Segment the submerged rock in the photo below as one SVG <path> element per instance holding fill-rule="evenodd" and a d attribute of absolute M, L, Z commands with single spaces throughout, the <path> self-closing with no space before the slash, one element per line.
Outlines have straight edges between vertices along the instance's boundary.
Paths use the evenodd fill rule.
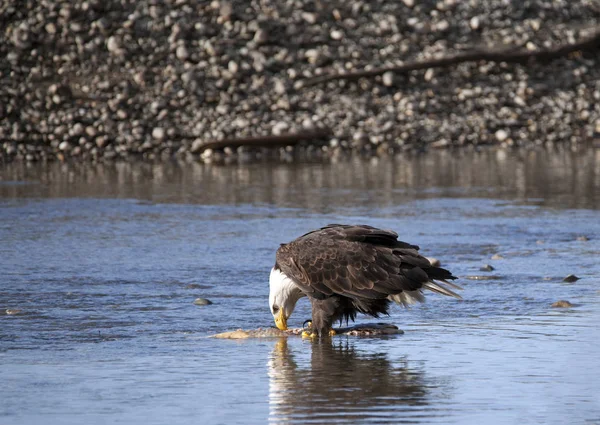
<path fill-rule="evenodd" d="M 580 279 L 580 278 L 573 274 L 570 274 L 564 278 L 563 281 L 564 282 L 571 283 L 575 282 Z"/>
<path fill-rule="evenodd" d="M 7 308 L 5 311 L 6 315 L 16 315 L 21 313 L 22 311 L 21 309 L 11 308 Z"/>
<path fill-rule="evenodd" d="M 490 272 L 495 270 L 496 269 L 492 266 L 488 264 L 486 264 L 480 268 L 480 271 L 485 271 Z"/>
<path fill-rule="evenodd" d="M 556 308 L 569 308 L 573 307 L 573 304 L 566 300 L 559 300 L 551 305 L 551 307 Z"/>
<path fill-rule="evenodd" d="M 465 279 L 472 280 L 501 280 L 502 278 L 501 276 L 497 275 L 469 275 L 464 277 Z"/>
<path fill-rule="evenodd" d="M 213 304 L 213 302 L 207 299 L 203 298 L 198 298 L 194 300 L 193 304 L 197 305 L 198 306 L 202 306 L 209 305 Z"/>

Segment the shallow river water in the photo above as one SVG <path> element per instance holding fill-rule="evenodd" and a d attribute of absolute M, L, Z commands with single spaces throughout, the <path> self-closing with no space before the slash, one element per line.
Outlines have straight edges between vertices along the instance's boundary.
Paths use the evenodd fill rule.
<path fill-rule="evenodd" d="M 99 165 L 11 164 L 0 167 L 0 421 L 4 424 L 193 424 L 381 423 L 500 424 L 600 424 L 600 152 L 490 152 L 454 154 L 446 152 L 381 160 L 344 159 L 330 164 L 238 164 L 228 165 L 123 163 Z M 425 304 L 406 310 L 396 307 L 387 320 L 406 332 L 394 337 L 335 337 L 330 341 L 312 342 L 296 337 L 277 339 L 219 340 L 207 336 L 234 329 L 273 326 L 268 306 L 268 275 L 278 245 L 312 229 L 333 222 L 362 223 L 397 230 L 403 240 L 420 245 L 423 254 L 438 258 L 461 279 L 463 302 L 431 295 Z M 299 327 L 310 315 L 309 302 L 302 299 L 289 324 Z M 192 304 L 197 296 L 214 301 L 209 307 Z M 572 308 L 551 308 L 558 299 L 571 301 Z M 581 278 L 572 284 L 562 280 L 571 273 Z M 488 263 L 494 271 L 479 270 Z"/>

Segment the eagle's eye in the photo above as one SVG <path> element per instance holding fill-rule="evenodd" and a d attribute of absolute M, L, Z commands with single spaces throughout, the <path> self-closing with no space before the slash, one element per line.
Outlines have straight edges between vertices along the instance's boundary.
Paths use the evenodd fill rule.
<path fill-rule="evenodd" d="M 277 314 L 280 308 L 277 306 L 273 306 L 273 314 Z"/>

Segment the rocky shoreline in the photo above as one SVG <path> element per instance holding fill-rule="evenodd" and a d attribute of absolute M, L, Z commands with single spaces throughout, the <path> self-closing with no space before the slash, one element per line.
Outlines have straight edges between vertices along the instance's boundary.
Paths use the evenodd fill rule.
<path fill-rule="evenodd" d="M 434 148 L 489 145 L 534 147 L 568 143 L 579 147 L 596 142 L 600 129 L 600 50 L 575 54 L 545 63 L 511 64 L 481 62 L 465 63 L 446 69 L 429 69 L 401 75 L 390 73 L 354 81 L 333 81 L 308 87 L 302 82 L 326 73 L 349 72 L 478 49 L 518 46 L 533 51 L 579 40 L 598 28 L 600 3 L 593 1 L 426 0 L 327 2 L 303 0 L 261 1 L 119 0 L 53 1 L 2 2 L 0 44 L 0 160 L 87 160 L 145 158 L 150 159 L 183 158 L 210 161 L 217 157 L 254 157 L 267 154 L 330 156 L 346 151 L 377 155 Z M 218 140 L 301 133 L 325 130 L 328 136 L 296 146 L 284 146 L 274 149 L 240 147 L 203 150 L 206 143 Z"/>

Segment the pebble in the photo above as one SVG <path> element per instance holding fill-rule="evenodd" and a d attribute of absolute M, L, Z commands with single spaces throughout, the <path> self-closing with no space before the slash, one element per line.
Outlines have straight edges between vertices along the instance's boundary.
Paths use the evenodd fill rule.
<path fill-rule="evenodd" d="M 267 43 L 269 39 L 268 33 L 264 30 L 262 29 L 258 29 L 255 33 L 253 39 L 256 44 L 261 45 Z"/>
<path fill-rule="evenodd" d="M 589 241 L 589 237 L 585 236 L 586 235 L 582 235 L 580 236 L 579 236 L 575 239 L 578 241 L 584 242 Z"/>
<path fill-rule="evenodd" d="M 344 35 L 342 31 L 336 30 L 332 30 L 330 33 L 330 35 L 331 39 L 336 40 L 340 40 L 342 39 Z"/>
<path fill-rule="evenodd" d="M 507 131 L 500 129 L 495 132 L 495 137 L 497 141 L 502 142 L 506 141 L 508 139 L 509 135 Z"/>
<path fill-rule="evenodd" d="M 309 24 L 315 24 L 317 21 L 317 15 L 314 13 L 307 12 L 303 12 L 301 15 L 304 20 Z"/>
<path fill-rule="evenodd" d="M 566 300 L 560 300 L 556 302 L 554 302 L 551 306 L 551 307 L 556 308 L 569 308 L 573 307 L 573 304 L 570 302 Z"/>
<path fill-rule="evenodd" d="M 189 58 L 190 55 L 188 49 L 183 45 L 179 45 L 176 49 L 176 57 L 181 60 L 185 60 Z"/>
<path fill-rule="evenodd" d="M 435 73 L 433 68 L 428 68 L 424 75 L 424 80 L 428 82 L 432 80 L 434 76 Z"/>
<path fill-rule="evenodd" d="M 393 72 L 387 71 L 389 72 L 385 72 L 382 76 L 382 81 L 384 86 L 389 87 L 393 86 L 394 85 L 394 81 L 395 75 Z"/>
<path fill-rule="evenodd" d="M 239 68 L 238 64 L 234 61 L 229 61 L 228 64 L 228 69 L 232 74 L 236 74 L 238 72 Z"/>
<path fill-rule="evenodd" d="M 491 256 L 491 260 L 501 260 L 505 258 L 500 254 L 495 254 Z"/>
<path fill-rule="evenodd" d="M 480 27 L 480 18 L 476 16 L 473 16 L 469 21 L 469 25 L 472 30 L 478 30 Z"/>
<path fill-rule="evenodd" d="M 109 52 L 110 52 L 116 55 L 120 55 L 123 54 L 120 44 L 116 36 L 112 36 L 107 39 L 106 46 Z"/>
<path fill-rule="evenodd" d="M 316 63 L 319 57 L 319 51 L 316 49 L 310 49 L 305 52 L 305 56 L 307 59 L 309 63 Z"/>
<path fill-rule="evenodd" d="M 193 303 L 194 304 L 198 306 L 204 306 L 213 304 L 213 302 L 207 299 L 203 298 L 196 298 Z"/>
<path fill-rule="evenodd" d="M 492 266 L 488 264 L 487 264 L 483 266 L 478 270 L 483 271 L 490 272 L 495 270 L 496 269 Z"/>
<path fill-rule="evenodd" d="M 282 95 L 286 93 L 286 88 L 284 82 L 280 79 L 275 79 L 274 84 L 274 90 L 278 95 Z"/>
<path fill-rule="evenodd" d="M 273 126 L 272 133 L 274 135 L 280 135 L 284 133 L 289 129 L 289 125 L 285 122 L 278 122 Z"/>
<path fill-rule="evenodd" d="M 444 20 L 442 20 L 436 24 L 436 27 L 437 31 L 445 31 L 449 29 L 450 25 L 448 21 Z"/>
<path fill-rule="evenodd" d="M 152 131 L 152 137 L 157 140 L 164 140 L 166 136 L 166 132 L 164 128 L 160 127 L 154 127 Z"/>
<path fill-rule="evenodd" d="M 8 307 L 5 311 L 6 315 L 16 315 L 21 313 L 22 311 L 21 309 L 9 308 Z"/>
<path fill-rule="evenodd" d="M 222 1 L 224 2 L 220 2 L 219 8 L 219 12 L 220 16 L 222 22 L 226 22 L 230 20 L 232 15 L 233 9 L 231 3 Z"/>

